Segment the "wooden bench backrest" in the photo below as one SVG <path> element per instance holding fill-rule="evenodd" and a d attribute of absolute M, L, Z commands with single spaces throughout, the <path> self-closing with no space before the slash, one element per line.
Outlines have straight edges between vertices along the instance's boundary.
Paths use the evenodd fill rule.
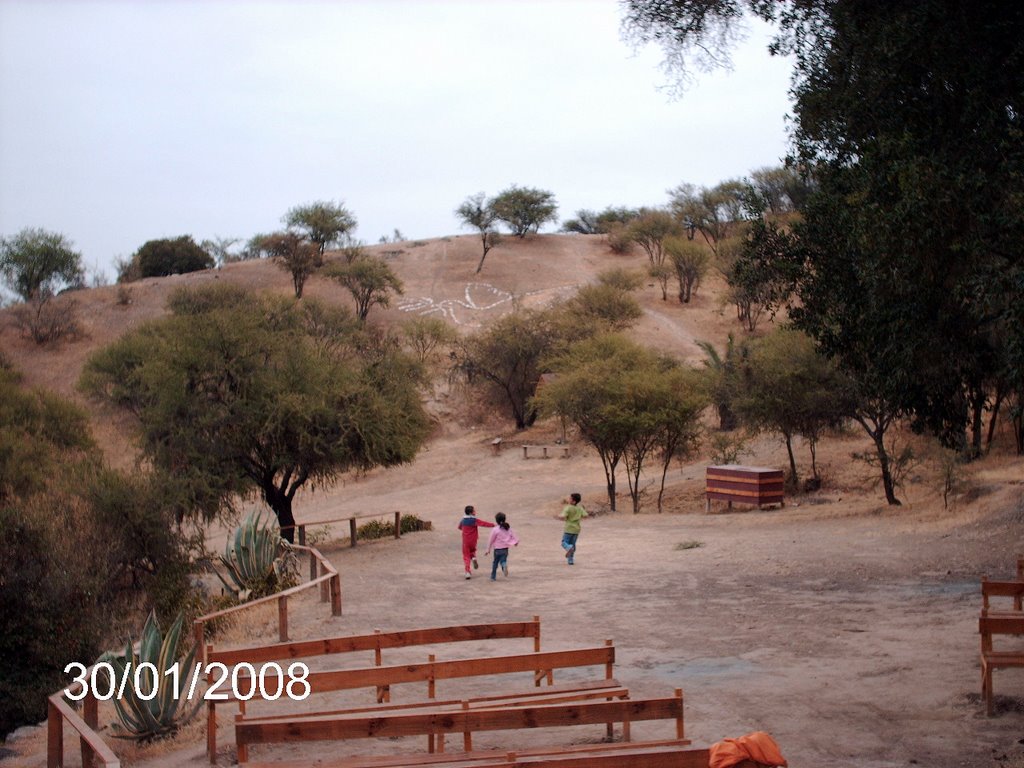
<path fill-rule="evenodd" d="M 981 644 L 982 652 L 991 652 L 993 648 L 993 635 L 1024 635 L 1024 615 L 1017 617 L 1004 614 L 988 615 L 982 615 L 979 619 L 979 631 L 981 635 Z"/>
<path fill-rule="evenodd" d="M 268 662 L 363 651 L 379 651 L 383 649 L 447 643 L 498 639 L 531 638 L 535 639 L 535 650 L 539 650 L 540 630 L 540 619 L 536 617 L 532 621 L 453 626 L 367 634 L 276 644 L 220 651 L 210 650 L 208 657 L 208 662 L 220 662 L 230 667 L 243 661 L 255 664 Z"/>
<path fill-rule="evenodd" d="M 614 646 L 609 644 L 601 647 L 499 656 L 368 667 L 342 670 L 311 671 L 306 678 L 312 694 L 360 688 L 375 688 L 400 684 L 520 672 L 529 672 L 576 667 L 602 665 L 606 666 L 606 677 L 611 678 L 615 656 Z M 248 676 L 238 675 L 240 690 L 251 690 Z M 277 681 L 267 674 L 267 690 L 276 690 Z"/>
<path fill-rule="evenodd" d="M 353 739 L 375 737 L 392 737 L 566 726 L 669 719 L 677 721 L 677 738 L 683 738 L 683 697 L 679 691 L 675 697 L 542 705 L 527 707 L 459 710 L 446 712 L 327 716 L 307 715 L 288 720 L 274 719 L 241 719 L 236 723 L 235 730 L 240 759 L 250 744 Z"/>
<path fill-rule="evenodd" d="M 983 610 L 991 610 L 990 598 L 997 597 L 1007 597 L 1013 599 L 1013 610 L 1022 610 L 1022 601 L 1024 601 L 1024 581 L 1019 580 L 997 581 L 991 581 L 983 577 L 982 584 Z"/>

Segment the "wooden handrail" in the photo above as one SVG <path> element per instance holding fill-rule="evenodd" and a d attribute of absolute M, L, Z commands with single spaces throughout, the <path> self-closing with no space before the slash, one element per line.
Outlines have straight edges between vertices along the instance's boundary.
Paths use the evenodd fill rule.
<path fill-rule="evenodd" d="M 110 748 L 94 730 L 98 723 L 97 700 L 88 694 L 83 701 L 84 719 L 64 699 L 64 689 L 48 697 L 47 742 L 47 768 L 63 768 L 64 764 L 63 741 L 65 720 L 79 735 L 83 768 L 92 768 L 98 764 L 102 768 L 120 768 L 120 761 Z"/>
<path fill-rule="evenodd" d="M 340 576 L 337 570 L 316 548 L 302 545 L 292 545 L 293 549 L 307 551 L 310 557 L 310 580 L 286 590 L 232 607 L 200 616 L 193 621 L 193 635 L 205 662 L 206 659 L 205 626 L 211 621 L 271 602 L 277 602 L 278 608 L 279 638 L 281 642 L 288 642 L 288 622 L 287 601 L 288 597 L 320 585 L 320 602 L 330 601 L 332 616 L 342 616 L 342 605 Z"/>
<path fill-rule="evenodd" d="M 306 527 L 314 525 L 326 525 L 341 522 L 350 522 L 350 547 L 356 547 L 357 530 L 355 521 L 360 519 L 375 518 L 394 515 L 394 538 L 398 540 L 401 536 L 401 511 L 393 512 L 367 513 L 357 514 L 339 518 L 324 520 L 319 520 L 307 523 L 297 524 L 299 545 L 306 545 Z"/>

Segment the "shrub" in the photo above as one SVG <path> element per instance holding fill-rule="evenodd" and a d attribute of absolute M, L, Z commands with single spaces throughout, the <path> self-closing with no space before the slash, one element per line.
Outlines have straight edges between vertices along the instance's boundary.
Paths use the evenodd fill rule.
<path fill-rule="evenodd" d="M 14 323 L 24 337 L 31 338 L 37 345 L 59 340 L 66 337 L 74 339 L 81 335 L 81 328 L 78 321 L 78 311 L 77 302 L 69 297 L 54 298 L 37 298 L 28 303 L 19 305 L 12 310 Z"/>
<path fill-rule="evenodd" d="M 213 268 L 215 264 L 214 258 L 189 236 L 185 235 L 177 238 L 153 240 L 146 242 L 136 253 L 134 258 L 138 263 L 139 273 L 142 278 L 181 274 Z"/>
<path fill-rule="evenodd" d="M 372 520 L 357 527 L 357 539 L 376 539 L 393 537 L 395 532 L 394 523 L 390 520 Z M 424 520 L 413 514 L 401 515 L 400 528 L 401 534 L 424 530 L 432 530 L 432 525 L 431 521 Z"/>

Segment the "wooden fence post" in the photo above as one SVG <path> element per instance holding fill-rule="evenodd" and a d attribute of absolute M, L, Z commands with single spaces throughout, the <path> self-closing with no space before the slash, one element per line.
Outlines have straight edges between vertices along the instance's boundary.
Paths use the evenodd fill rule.
<path fill-rule="evenodd" d="M 401 524 L 401 515 L 400 511 L 395 511 L 394 514 L 395 519 L 394 523 L 395 531 L 394 535 L 395 539 L 399 539 L 401 534 L 400 526 Z"/>
<path fill-rule="evenodd" d="M 88 726 L 95 731 L 98 729 L 98 701 L 95 697 L 93 692 L 89 692 L 85 697 L 83 701 L 83 719 Z M 83 737 L 81 740 L 81 752 L 83 768 L 93 768 L 94 764 L 94 754 L 92 749 Z"/>
<path fill-rule="evenodd" d="M 310 560 L 309 565 L 310 575 L 309 580 L 311 581 L 317 579 L 317 559 L 315 554 L 311 548 L 308 553 Z"/>
<path fill-rule="evenodd" d="M 47 768 L 63 768 L 63 715 L 52 702 L 48 702 L 47 737 Z"/>
<path fill-rule="evenodd" d="M 306 528 L 305 524 L 298 525 L 298 531 L 299 545 L 304 546 L 306 545 Z"/>
<path fill-rule="evenodd" d="M 357 540 L 357 530 L 356 521 L 354 517 L 349 519 L 350 527 L 350 546 L 355 548 Z"/>
<path fill-rule="evenodd" d="M 320 602 L 327 602 L 331 599 L 330 590 L 331 588 L 329 582 L 322 581 L 319 588 L 320 598 Z M 328 573 L 326 564 L 320 562 L 319 575 L 321 578 Z"/>
<path fill-rule="evenodd" d="M 288 642 L 288 617 L 287 596 L 283 595 L 278 600 L 279 635 L 280 642 Z"/>
<path fill-rule="evenodd" d="M 331 594 L 332 616 L 342 616 L 342 598 L 340 574 L 336 572 L 330 580 L 331 590 Z"/>

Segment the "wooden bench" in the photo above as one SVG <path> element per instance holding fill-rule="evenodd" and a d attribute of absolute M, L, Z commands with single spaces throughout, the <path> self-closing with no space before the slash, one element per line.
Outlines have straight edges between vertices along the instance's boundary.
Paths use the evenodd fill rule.
<path fill-rule="evenodd" d="M 540 651 L 540 619 L 535 615 L 531 621 L 508 622 L 428 628 L 387 632 L 376 631 L 371 634 L 328 638 L 219 651 L 209 644 L 206 649 L 206 662 L 217 662 L 229 667 L 245 662 L 256 665 L 274 661 L 286 661 L 356 652 L 373 652 L 375 666 L 383 665 L 383 650 L 462 642 L 520 638 L 532 640 L 534 653 Z M 207 751 L 211 762 L 216 759 L 217 701 L 207 701 Z M 377 702 L 390 701 L 390 686 L 384 685 L 377 689 Z M 549 685 L 553 682 L 553 677 L 548 678 Z M 236 702 L 231 699 L 219 703 Z"/>
<path fill-rule="evenodd" d="M 616 698 L 625 699 L 629 697 L 628 689 L 614 679 L 607 679 L 548 686 L 515 693 L 495 694 L 465 699 L 433 700 L 402 704 L 393 704 L 315 712 L 315 716 L 346 715 L 355 715 L 359 714 L 380 716 L 417 711 L 435 711 L 506 707 L 535 706 L 539 704 L 553 704 L 600 699 L 611 700 Z M 288 720 L 308 715 L 304 714 L 278 714 L 261 717 L 260 720 Z M 435 735 L 429 734 L 427 745 L 429 754 L 435 752 Z M 246 716 L 243 711 L 236 719 L 236 724 L 253 719 Z M 612 738 L 612 723 L 607 723 L 607 737 Z M 443 734 L 439 751 L 444 752 Z"/>
<path fill-rule="evenodd" d="M 656 720 L 675 720 L 676 740 L 684 739 L 682 690 L 677 690 L 675 696 L 663 698 L 529 705 L 522 706 L 445 709 L 389 714 L 352 714 L 304 715 L 291 718 L 240 718 L 235 728 L 239 765 L 248 761 L 248 746 L 258 744 L 428 735 L 439 736 L 462 733 L 464 752 L 471 752 L 473 734 L 480 732 L 604 724 L 618 722 L 623 724 L 623 739 L 629 741 L 631 722 Z"/>
<path fill-rule="evenodd" d="M 1024 615 L 1012 616 L 1004 613 L 992 615 L 983 614 L 979 620 L 979 631 L 981 635 L 981 655 L 982 695 L 988 716 L 993 714 L 993 671 L 1002 668 L 1024 668 L 1024 649 L 995 651 L 993 640 L 995 635 L 1024 635 Z"/>
<path fill-rule="evenodd" d="M 563 458 L 570 458 L 569 445 L 556 445 L 552 446 L 544 445 L 521 445 L 524 460 L 530 458 L 530 452 L 533 451 L 535 455 L 539 450 L 541 454 L 540 458 L 547 459 L 552 457 L 549 454 L 549 448 L 553 456 L 557 455 Z"/>
<path fill-rule="evenodd" d="M 989 613 L 994 612 L 991 603 L 991 598 L 1012 598 L 1013 602 L 1012 611 L 1017 612 L 1024 611 L 1024 580 L 992 581 L 983 576 L 981 585 L 983 603 L 982 610 Z"/>
<path fill-rule="evenodd" d="M 619 768 L 624 765 L 633 768 L 707 768 L 710 758 L 710 749 L 692 747 L 687 739 L 677 740 L 589 744 L 563 747 L 547 747 L 524 749 L 515 751 L 497 750 L 429 755 L 397 755 L 317 760 L 317 768 L 409 768 L 424 766 L 431 768 L 475 768 L 480 765 L 489 768 L 514 768 L 519 765 L 534 768 L 586 768 L 591 765 Z M 248 762 L 249 768 L 308 768 L 308 761 Z M 735 768 L 757 768 L 753 763 L 746 761 Z"/>

